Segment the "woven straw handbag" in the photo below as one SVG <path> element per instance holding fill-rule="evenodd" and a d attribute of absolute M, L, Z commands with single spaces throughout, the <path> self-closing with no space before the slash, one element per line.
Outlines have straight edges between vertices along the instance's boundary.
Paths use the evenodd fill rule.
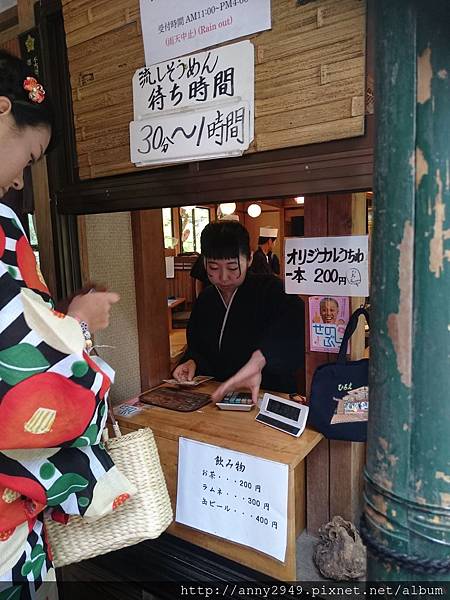
<path fill-rule="evenodd" d="M 111 513 L 93 522 L 77 516 L 70 517 L 66 525 L 54 521 L 46 517 L 46 526 L 56 568 L 60 567 L 133 545 L 145 540 L 157 538 L 173 521 L 173 514 L 164 476 L 160 463 L 157 447 L 151 429 L 145 428 L 122 436 L 114 418 L 113 427 L 117 437 L 107 440 L 105 444 L 110 455 L 119 469 L 137 488 L 137 493 Z"/>

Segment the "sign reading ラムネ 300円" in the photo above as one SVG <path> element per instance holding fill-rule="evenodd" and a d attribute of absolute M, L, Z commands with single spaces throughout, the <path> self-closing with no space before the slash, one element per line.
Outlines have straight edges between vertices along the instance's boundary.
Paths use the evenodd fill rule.
<path fill-rule="evenodd" d="M 141 21 L 145 52 L 146 66 L 219 44 L 225 41 L 234 39 L 271 28 L 271 0 L 140 0 Z"/>

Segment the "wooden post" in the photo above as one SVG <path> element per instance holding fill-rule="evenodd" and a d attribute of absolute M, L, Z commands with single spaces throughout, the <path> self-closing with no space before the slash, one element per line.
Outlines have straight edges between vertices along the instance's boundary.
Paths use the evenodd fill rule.
<path fill-rule="evenodd" d="M 365 445 L 361 443 L 323 440 L 307 458 L 307 528 L 310 533 L 316 533 L 319 527 L 330 520 L 335 515 L 340 515 L 344 518 L 357 523 L 361 511 L 362 499 L 362 476 L 365 453 Z M 356 194 L 347 193 L 305 197 L 305 237 L 359 234 L 366 234 L 366 199 L 364 193 Z M 309 333 L 307 333 L 306 365 L 307 389 L 309 393 L 313 372 L 321 364 L 336 359 L 335 355 L 329 355 L 325 353 L 309 352 Z M 352 337 L 351 348 L 351 359 L 362 358 L 364 347 L 364 323 L 360 323 L 356 332 Z M 363 303 L 365 299 L 354 298 L 351 305 L 353 309 Z M 308 309 L 306 306 L 306 323 L 309 323 Z"/>
<path fill-rule="evenodd" d="M 162 212 L 159 208 L 154 210 L 138 211 L 131 213 L 135 274 L 137 320 L 139 339 L 139 350 L 141 374 L 141 387 L 143 391 L 160 383 L 162 379 L 168 377 L 170 368 L 170 354 L 168 325 L 167 318 L 161 318 L 167 314 L 167 299 Z"/>
<path fill-rule="evenodd" d="M 40 267 L 45 280 L 52 294 L 56 298 L 56 270 L 55 266 L 53 236 L 49 194 L 46 162 L 45 157 L 31 167 L 36 226 L 36 231 L 39 242 Z M 18 24 L 0 33 L 0 44 L 15 53 L 19 54 L 17 35 L 35 26 L 34 9 L 35 0 L 18 0 L 17 5 Z"/>
<path fill-rule="evenodd" d="M 330 518 L 339 515 L 355 524 L 359 522 L 362 506 L 363 470 L 365 459 L 365 444 L 356 442 L 330 441 Z M 366 231 L 366 216 L 367 206 L 365 193 L 357 194 L 337 194 L 329 196 L 329 235 L 364 235 Z M 350 356 L 351 360 L 363 359 L 365 333 L 364 329 L 365 321 L 361 318 L 357 329 L 351 339 L 351 349 Z M 352 297 L 350 307 L 352 311 L 365 303 L 365 298 Z"/>
<path fill-rule="evenodd" d="M 449 356 L 450 352 L 450 229 L 449 222 L 450 194 L 450 113 L 448 108 L 450 73 L 450 38 L 448 34 L 450 6 L 447 0 L 438 0 L 428 3 L 417 0 L 376 0 L 377 53 L 376 94 L 379 118 L 377 136 L 373 240 L 371 365 L 369 374 L 370 412 L 365 495 L 368 555 L 368 579 L 372 581 L 450 581 L 450 412 L 448 403 L 450 384 Z M 440 571 L 431 571 L 433 561 Z"/>

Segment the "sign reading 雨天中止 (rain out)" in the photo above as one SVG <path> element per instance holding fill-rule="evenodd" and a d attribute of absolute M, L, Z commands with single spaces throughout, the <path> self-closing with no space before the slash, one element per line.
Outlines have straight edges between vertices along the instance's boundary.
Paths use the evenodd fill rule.
<path fill-rule="evenodd" d="M 248 148 L 254 134 L 254 47 L 248 40 L 139 69 L 133 75 L 133 93 L 134 121 L 130 123 L 130 137 L 131 159 L 136 165 L 158 164 L 239 155 Z"/>
<path fill-rule="evenodd" d="M 292 294 L 318 295 L 357 296 L 365 297 L 369 295 L 368 274 L 368 236 L 340 236 L 338 237 L 299 238 L 286 238 L 285 243 L 285 282 L 286 292 Z"/>
<path fill-rule="evenodd" d="M 141 23 L 144 45 L 146 66 L 191 53 L 217 44 L 271 28 L 271 0 L 140 0 Z"/>

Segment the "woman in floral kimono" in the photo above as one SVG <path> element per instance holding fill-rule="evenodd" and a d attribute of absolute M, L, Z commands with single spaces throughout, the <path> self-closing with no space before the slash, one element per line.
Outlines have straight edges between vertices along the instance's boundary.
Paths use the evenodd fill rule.
<path fill-rule="evenodd" d="M 111 380 L 97 365 L 87 353 L 90 333 L 108 326 L 110 306 L 120 298 L 114 293 L 100 292 L 74 297 L 65 316 L 53 310 L 53 303 L 19 219 L 13 209 L 0 201 L 0 600 L 19 600 L 31 598 L 53 598 L 57 591 L 55 582 L 55 573 L 43 519 L 43 512 L 46 508 L 53 518 L 64 521 L 72 514 L 94 519 L 103 516 L 127 499 L 135 490 L 115 466 L 101 443 L 101 434 L 107 416 L 106 403 Z M 10 188 L 21 189 L 23 185 L 22 173 L 24 168 L 40 159 L 50 144 L 53 122 L 52 110 L 44 89 L 19 59 L 0 50 L 0 200 Z"/>

